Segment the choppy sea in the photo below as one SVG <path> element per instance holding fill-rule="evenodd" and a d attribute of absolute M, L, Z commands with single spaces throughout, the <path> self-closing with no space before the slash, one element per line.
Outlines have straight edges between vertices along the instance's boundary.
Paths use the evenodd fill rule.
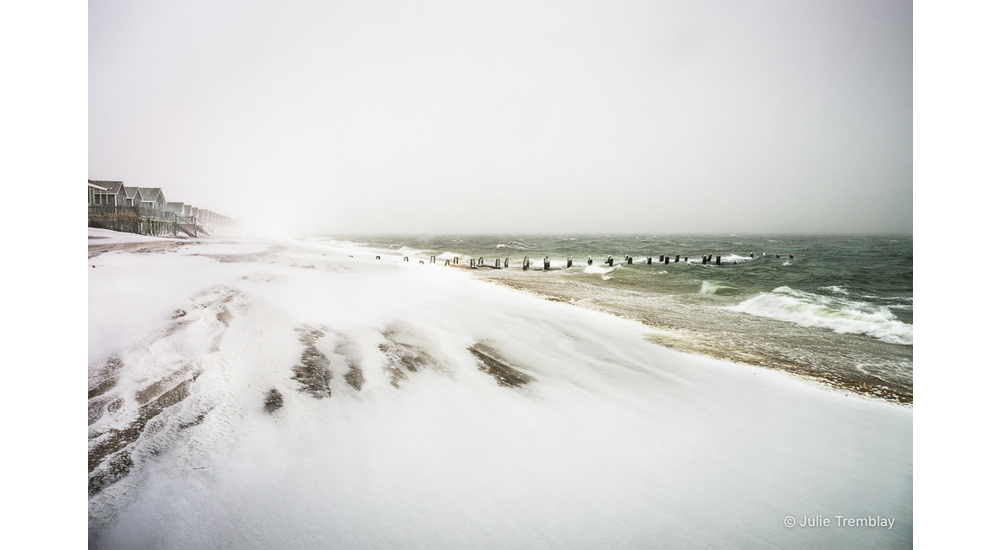
<path fill-rule="evenodd" d="M 320 238 L 370 249 L 372 253 L 405 256 L 411 261 L 457 264 L 467 269 L 474 265 L 476 276 L 554 299 L 638 320 L 650 327 L 650 341 L 684 352 L 706 355 L 730 361 L 784 370 L 826 384 L 890 401 L 913 402 L 913 236 L 571 235 L 497 235 L 443 236 L 355 235 Z"/>

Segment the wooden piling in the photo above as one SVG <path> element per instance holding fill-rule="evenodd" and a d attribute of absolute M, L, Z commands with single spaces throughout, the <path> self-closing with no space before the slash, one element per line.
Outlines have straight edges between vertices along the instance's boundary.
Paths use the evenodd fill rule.
<path fill-rule="evenodd" d="M 572 266 L 572 259 L 571 257 L 567 259 L 567 268 L 571 268 Z"/>
<path fill-rule="evenodd" d="M 661 254 L 659 258 L 659 260 L 660 262 L 664 262 L 665 256 L 666 255 Z"/>
<path fill-rule="evenodd" d="M 376 257 L 376 260 L 380 260 L 380 256 L 378 254 Z"/>
<path fill-rule="evenodd" d="M 475 260 L 470 258 L 470 267 L 473 269 L 477 269 L 476 262 Z"/>
<path fill-rule="evenodd" d="M 404 257 L 404 262 L 408 262 L 408 257 Z"/>
<path fill-rule="evenodd" d="M 628 256 L 626 256 L 627 265 L 632 265 L 633 261 L 632 257 Z"/>
<path fill-rule="evenodd" d="M 445 265 L 446 267 L 450 266 L 450 260 L 445 260 Z"/>
<path fill-rule="evenodd" d="M 522 269 L 524 270 L 528 270 L 530 263 L 529 259 L 526 255 L 523 260 L 523 264 Z"/>
<path fill-rule="evenodd" d="M 792 254 L 791 254 L 789 254 L 789 258 L 790 260 L 795 258 L 794 257 Z"/>
<path fill-rule="evenodd" d="M 430 263 L 432 264 L 436 263 L 436 256 L 431 256 L 430 259 Z"/>
<path fill-rule="evenodd" d="M 458 257 L 454 257 L 452 261 L 452 264 L 457 266 L 459 263 L 459 259 Z"/>
<path fill-rule="evenodd" d="M 543 260 L 543 269 L 545 270 L 549 270 L 550 268 L 550 264 L 549 259 L 546 255 Z"/>
<path fill-rule="evenodd" d="M 505 258 L 504 262 L 504 266 L 502 267 L 507 268 L 508 266 L 509 258 Z"/>
<path fill-rule="evenodd" d="M 651 265 L 652 263 L 652 257 L 647 257 L 647 265 Z"/>
<path fill-rule="evenodd" d="M 483 257 L 480 257 L 478 260 L 478 265 L 480 266 L 484 265 L 484 261 Z"/>
<path fill-rule="evenodd" d="M 498 269 L 500 268 L 500 260 L 498 259 L 496 259 L 495 264 L 495 268 Z"/>
<path fill-rule="evenodd" d="M 588 266 L 593 264 L 593 262 L 592 257 L 588 256 L 588 258 L 587 262 Z"/>
<path fill-rule="evenodd" d="M 721 265 L 721 255 L 716 255 L 716 265 Z"/>
<path fill-rule="evenodd" d="M 613 258 L 610 256 L 609 256 L 606 262 L 608 266 L 613 266 Z"/>
<path fill-rule="evenodd" d="M 669 256 L 666 256 L 664 259 L 664 261 L 665 265 L 669 265 L 670 260 Z"/>
<path fill-rule="evenodd" d="M 680 261 L 680 257 L 681 256 L 677 255 L 675 257 L 675 263 L 678 263 Z"/>

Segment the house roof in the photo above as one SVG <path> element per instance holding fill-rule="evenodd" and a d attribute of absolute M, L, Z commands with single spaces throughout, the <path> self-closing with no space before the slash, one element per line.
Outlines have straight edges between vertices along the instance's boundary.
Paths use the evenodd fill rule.
<path fill-rule="evenodd" d="M 88 178 L 88 184 L 94 184 L 103 188 L 107 190 L 111 194 L 117 194 L 122 191 L 123 185 L 123 181 L 111 181 L 89 180 Z"/>
<path fill-rule="evenodd" d="M 126 198 L 134 198 L 137 196 L 139 187 L 125 187 L 125 190 Z"/>
<path fill-rule="evenodd" d="M 162 192 L 161 188 L 143 188 L 139 187 L 138 190 L 141 202 L 156 202 L 159 195 L 159 202 L 165 202 Z"/>
<path fill-rule="evenodd" d="M 180 202 L 170 202 L 166 204 L 166 210 L 170 212 L 182 212 L 183 210 L 184 203 Z"/>

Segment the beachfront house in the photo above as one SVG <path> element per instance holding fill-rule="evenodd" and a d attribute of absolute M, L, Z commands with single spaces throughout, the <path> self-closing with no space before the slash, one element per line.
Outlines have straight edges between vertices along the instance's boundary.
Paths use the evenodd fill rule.
<path fill-rule="evenodd" d="M 150 210 L 161 212 L 165 210 L 164 209 L 166 202 L 162 192 L 161 188 L 140 188 L 138 190 L 139 204 L 137 205 Z"/>
<path fill-rule="evenodd" d="M 101 196 L 106 193 L 108 189 L 105 187 L 94 183 L 88 180 L 88 206 L 94 206 L 99 204 L 98 201 Z"/>
<path fill-rule="evenodd" d="M 139 198 L 138 187 L 125 187 L 125 206 L 136 207 L 134 206 L 139 206 Z"/>
<path fill-rule="evenodd" d="M 88 197 L 93 200 L 89 205 L 98 206 L 126 206 L 126 193 L 122 181 L 112 181 L 88 180 Z"/>

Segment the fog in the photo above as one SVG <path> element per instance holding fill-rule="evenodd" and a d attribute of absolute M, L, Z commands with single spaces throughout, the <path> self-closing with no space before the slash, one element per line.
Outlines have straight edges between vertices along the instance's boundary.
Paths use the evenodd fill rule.
<path fill-rule="evenodd" d="M 314 2 L 178 1 L 166 3 L 93 0 L 89 4 L 89 177 L 163 189 L 166 197 L 237 218 L 253 228 L 286 233 L 424 232 L 671 233 L 912 233 L 913 135 L 912 5 L 908 2 L 798 1 L 634 2 Z"/>

